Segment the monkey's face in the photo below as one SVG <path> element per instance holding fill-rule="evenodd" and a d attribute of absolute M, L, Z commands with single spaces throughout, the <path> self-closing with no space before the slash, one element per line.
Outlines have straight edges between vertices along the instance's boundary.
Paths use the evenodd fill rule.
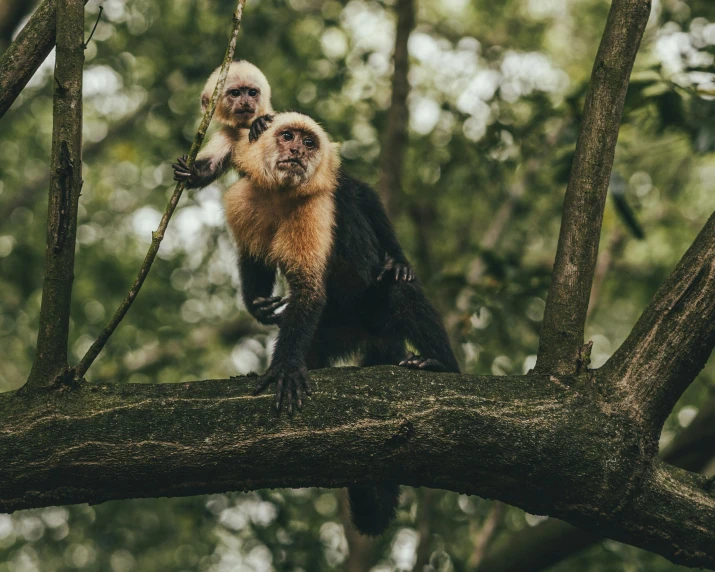
<path fill-rule="evenodd" d="M 248 129 L 257 115 L 256 113 L 261 107 L 261 89 L 257 86 L 249 83 L 247 84 L 235 84 L 226 87 L 224 94 L 221 100 L 221 108 L 220 113 L 225 118 L 226 122 L 233 125 L 238 128 L 244 128 Z"/>
<path fill-rule="evenodd" d="M 320 149 L 319 144 L 319 138 L 309 130 L 286 127 L 276 131 L 276 151 L 273 157 L 275 171 L 280 182 L 287 187 L 295 187 L 312 178 L 319 160 Z"/>

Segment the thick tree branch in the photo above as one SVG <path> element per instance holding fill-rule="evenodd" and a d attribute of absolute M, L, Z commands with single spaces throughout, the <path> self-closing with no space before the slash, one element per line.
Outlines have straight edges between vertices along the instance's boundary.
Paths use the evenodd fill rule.
<path fill-rule="evenodd" d="M 4 115 L 22 90 L 55 46 L 56 24 L 56 10 L 57 0 L 44 0 L 14 41 L 0 57 L 0 119 Z M 89 0 L 84 0 L 84 5 Z"/>
<path fill-rule="evenodd" d="M 54 80 L 52 152 L 51 159 L 44 280 L 36 354 L 27 385 L 48 384 L 68 369 L 67 350 L 71 293 L 74 274 L 75 241 L 78 204 L 82 186 L 82 96 L 84 53 L 84 0 L 57 0 L 57 53 Z"/>
<path fill-rule="evenodd" d="M 604 32 L 592 72 L 591 81 L 586 96 L 583 118 L 565 198 L 560 233 L 551 284 L 546 305 L 535 372 L 573 373 L 577 371 L 582 344 L 589 298 L 597 257 L 599 239 L 611 169 L 627 89 L 632 68 L 650 12 L 650 0 L 613 0 Z"/>
<path fill-rule="evenodd" d="M 508 541 L 489 553 L 482 562 L 480 569 L 489 572 L 536 572 L 544 570 L 594 544 L 602 540 L 601 536 L 556 519 L 550 519 L 532 528 L 527 528 L 509 536 Z M 666 462 L 693 472 L 701 472 L 715 456 L 715 400 L 711 400 L 700 411 L 692 423 L 677 436 L 661 453 L 660 457 Z"/>
<path fill-rule="evenodd" d="M 602 374 L 611 381 L 611 390 L 620 407 L 627 410 L 657 439 L 664 421 L 685 389 L 690 385 L 707 361 L 715 344 L 715 214 L 714 212 L 699 235 L 651 301 L 626 340 L 602 368 Z"/>
<path fill-rule="evenodd" d="M 409 68 L 408 40 L 415 24 L 415 0 L 398 0 L 396 8 L 397 20 L 392 87 L 391 105 L 388 114 L 380 161 L 381 178 L 378 185 L 378 190 L 384 202 L 389 215 L 394 218 L 399 206 L 399 198 L 402 194 L 402 174 L 405 151 L 408 140 L 409 111 L 407 105 L 409 90 L 408 74 Z"/>
<path fill-rule="evenodd" d="M 391 367 L 325 370 L 312 373 L 315 391 L 309 406 L 294 418 L 276 416 L 270 405 L 271 396 L 251 396 L 253 382 L 214 381 L 163 385 L 120 385 L 82 386 L 62 391 L 44 387 L 0 396 L 0 513 L 40 506 L 139 497 L 175 496 L 234 490 L 278 487 L 335 486 L 393 480 L 409 485 L 447 489 L 501 500 L 536 514 L 548 514 L 666 556 L 677 563 L 715 567 L 715 497 L 707 491 L 707 479 L 660 466 L 648 455 L 633 419 L 604 404 L 588 379 L 564 376 L 480 377 L 420 372 Z"/>
<path fill-rule="evenodd" d="M 157 254 L 170 220 L 177 206 L 185 187 L 185 181 L 179 181 L 175 188 L 156 231 L 152 232 L 152 242 L 136 278 L 127 295 L 106 326 L 75 368 L 76 377 L 82 378 L 103 348 L 128 311 L 139 292 L 149 272 Z M 245 0 L 239 0 L 233 16 L 233 23 L 229 42 L 213 94 L 194 139 L 188 155 L 187 164 L 192 166 L 202 144 L 215 110 L 219 97 L 223 89 L 234 54 L 243 14 Z"/>

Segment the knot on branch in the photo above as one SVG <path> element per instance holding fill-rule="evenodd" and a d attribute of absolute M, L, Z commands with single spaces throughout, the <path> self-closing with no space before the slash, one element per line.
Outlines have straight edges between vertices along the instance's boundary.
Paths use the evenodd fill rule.
<path fill-rule="evenodd" d="M 591 362 L 591 354 L 593 346 L 593 341 L 589 341 L 589 342 L 585 344 L 579 349 L 577 361 L 576 366 L 576 374 L 580 374 L 587 369 Z"/>
<path fill-rule="evenodd" d="M 389 438 L 386 444 L 389 448 L 396 448 L 408 442 L 410 438 L 414 435 L 415 431 L 413 423 L 407 418 L 403 417 L 397 429 L 396 434 Z"/>

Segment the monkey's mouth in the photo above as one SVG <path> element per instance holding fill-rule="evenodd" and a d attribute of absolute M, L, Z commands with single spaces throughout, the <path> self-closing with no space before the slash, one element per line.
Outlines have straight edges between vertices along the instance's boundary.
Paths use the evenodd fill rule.
<path fill-rule="evenodd" d="M 246 116 L 253 115 L 255 111 L 255 110 L 248 109 L 246 110 L 237 110 L 236 109 L 235 114 L 239 116 Z"/>
<path fill-rule="evenodd" d="M 279 161 L 277 163 L 278 168 L 289 169 L 294 166 L 299 168 L 305 171 L 306 168 L 304 164 L 300 159 L 295 158 L 292 158 Z"/>

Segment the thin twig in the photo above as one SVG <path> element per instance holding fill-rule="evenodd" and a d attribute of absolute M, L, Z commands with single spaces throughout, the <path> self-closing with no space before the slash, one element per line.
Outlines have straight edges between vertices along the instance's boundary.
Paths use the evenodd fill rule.
<path fill-rule="evenodd" d="M 473 550 L 469 560 L 470 569 L 477 569 L 482 561 L 499 525 L 503 518 L 505 511 L 505 505 L 498 501 L 494 501 L 486 518 L 474 541 Z"/>
<path fill-rule="evenodd" d="M 88 45 L 92 38 L 94 34 L 100 20 L 103 10 L 103 6 L 99 6 L 99 13 L 93 28 L 88 38 L 85 42 L 84 45 L 84 49 L 87 49 Z"/>
<path fill-rule="evenodd" d="M 152 242 L 137 276 L 125 299 L 116 311 L 107 325 L 75 368 L 76 377 L 83 377 L 129 309 L 139 292 L 154 261 L 169 222 L 175 210 L 186 184 L 182 181 L 177 184 L 159 225 L 156 231 L 152 233 Z M 198 153 L 213 115 L 219 96 L 223 89 L 230 65 L 233 59 L 244 8 L 245 0 L 239 0 L 236 11 L 233 16 L 233 25 L 229 44 L 224 57 L 219 77 L 210 102 L 193 142 L 188 157 L 188 166 L 192 165 Z"/>

